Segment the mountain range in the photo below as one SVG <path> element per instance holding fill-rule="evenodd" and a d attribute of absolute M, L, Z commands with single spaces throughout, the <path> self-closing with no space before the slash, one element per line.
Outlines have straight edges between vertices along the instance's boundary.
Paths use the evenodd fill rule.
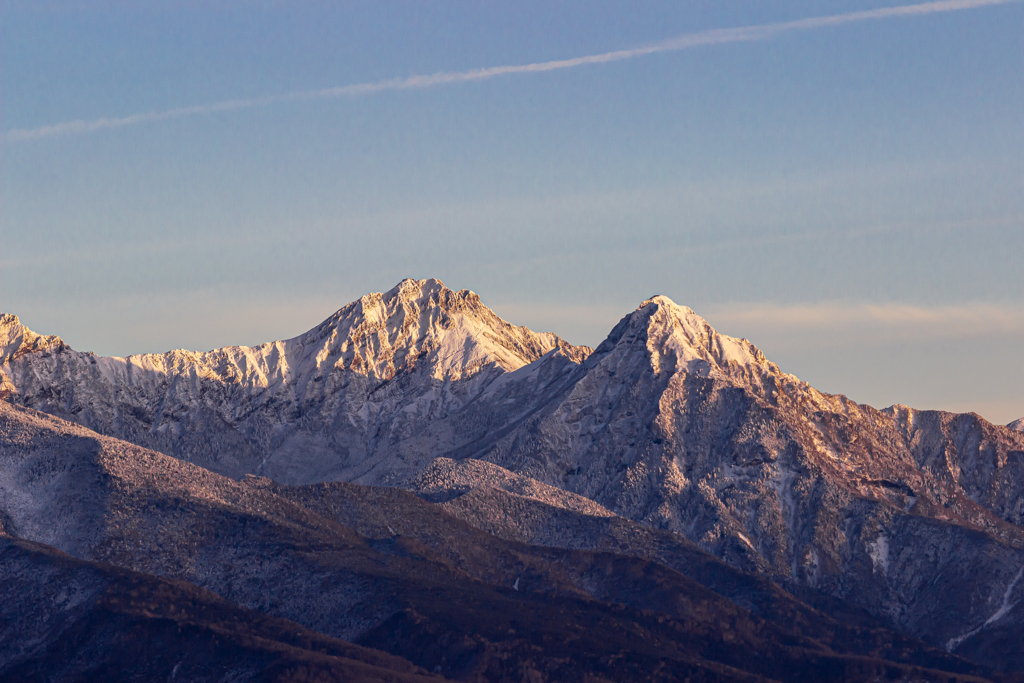
<path fill-rule="evenodd" d="M 0 518 L 8 596 L 0 642 L 0 674 L 49 681 L 130 667 L 111 642 L 95 643 L 88 624 L 105 624 L 125 642 L 169 641 L 155 674 L 193 680 L 352 680 L 357 666 L 366 680 L 412 680 L 426 676 L 481 680 L 1011 680 L 1024 666 L 1024 422 L 993 426 L 978 416 L 893 406 L 883 411 L 817 390 L 782 370 L 749 341 L 721 335 L 690 309 L 656 295 L 625 316 L 595 350 L 508 324 L 469 291 L 452 291 L 436 280 L 405 280 L 387 293 L 365 295 L 302 336 L 259 346 L 108 358 L 73 350 L 58 337 L 37 335 L 11 315 L 0 316 Z M 198 654 L 224 650 L 219 664 Z M 63 632 L 78 634 L 70 650 Z"/>

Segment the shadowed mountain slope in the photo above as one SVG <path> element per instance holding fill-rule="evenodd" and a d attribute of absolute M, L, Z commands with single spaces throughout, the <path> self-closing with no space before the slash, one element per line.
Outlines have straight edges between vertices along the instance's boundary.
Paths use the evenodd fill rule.
<path fill-rule="evenodd" d="M 185 681 L 324 681 L 410 683 L 442 680 L 395 656 L 327 637 L 291 622 L 242 608 L 185 582 L 157 578 L 108 565 L 77 560 L 48 546 L 0 535 L 0 615 L 4 636 L 0 638 L 0 678 L 6 681 L 180 680 Z"/>
<path fill-rule="evenodd" d="M 390 652 L 432 671 L 463 680 L 734 680 L 896 680 L 915 675 L 925 680 L 966 680 L 984 670 L 891 632 L 864 629 L 859 643 L 822 641 L 776 621 L 765 621 L 665 565 L 628 556 L 536 547 L 500 540 L 403 491 L 336 484 L 291 488 L 257 478 L 238 483 L 176 459 L 121 442 L 27 409 L 0 405 L 0 504 L 7 533 L 49 543 L 89 560 L 101 560 L 168 578 L 189 581 L 249 609 L 291 619 L 319 632 Z"/>
<path fill-rule="evenodd" d="M 399 490 L 339 483 L 287 488 L 266 481 L 262 484 L 276 493 L 353 528 L 366 537 L 388 539 L 412 539 L 477 578 L 504 586 L 511 581 L 523 591 L 533 586 L 555 565 L 562 581 L 586 589 L 592 597 L 692 619 L 694 606 L 681 606 L 677 573 L 721 596 L 754 615 L 809 642 L 838 653 L 882 658 L 935 667 L 957 666 L 934 651 L 921 652 L 921 644 L 874 623 L 864 626 L 839 622 L 806 605 L 764 577 L 740 571 L 706 553 L 678 534 L 654 530 L 615 516 L 570 510 L 487 486 L 476 488 L 437 507 Z M 451 518 L 451 514 L 477 527 L 473 530 Z M 642 569 L 645 579 L 626 578 Z M 598 552 L 565 553 L 560 548 Z M 625 558 L 644 558 L 650 562 L 629 562 Z"/>

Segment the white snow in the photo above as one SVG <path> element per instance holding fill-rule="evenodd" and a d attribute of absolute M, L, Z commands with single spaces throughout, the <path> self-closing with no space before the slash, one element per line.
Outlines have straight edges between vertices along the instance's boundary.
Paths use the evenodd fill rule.
<path fill-rule="evenodd" d="M 884 534 L 880 534 L 875 540 L 867 544 L 868 553 L 871 558 L 873 565 L 873 571 L 880 573 L 887 577 L 890 564 L 890 551 L 889 538 Z"/>
<path fill-rule="evenodd" d="M 946 647 L 947 651 L 951 652 L 963 642 L 976 634 L 989 625 L 997 621 L 1007 614 L 1017 603 L 1009 603 L 1013 590 L 1024 574 L 1024 567 L 1023 565 L 1014 578 L 1007 586 L 1004 592 L 1002 602 L 999 608 L 982 624 L 976 628 L 966 633 L 949 640 Z"/>

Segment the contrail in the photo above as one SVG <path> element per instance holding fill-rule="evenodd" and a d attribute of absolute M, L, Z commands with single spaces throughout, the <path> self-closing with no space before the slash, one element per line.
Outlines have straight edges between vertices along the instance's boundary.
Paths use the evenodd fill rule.
<path fill-rule="evenodd" d="M 124 117 L 69 121 L 35 128 L 13 129 L 3 134 L 3 142 L 20 142 L 55 136 L 76 134 L 149 122 L 267 105 L 275 103 L 324 99 L 371 94 L 376 92 L 426 88 L 488 79 L 513 74 L 546 72 L 586 65 L 620 61 L 657 53 L 676 51 L 703 46 L 764 40 L 785 33 L 895 17 L 913 16 L 956 11 L 1013 3 L 1021 0 L 943 0 L 934 2 L 885 8 L 744 27 L 710 30 L 687 34 L 639 47 L 561 60 L 483 68 L 459 72 L 445 72 L 307 91 L 302 91 L 249 99 L 241 99 L 142 113 Z"/>

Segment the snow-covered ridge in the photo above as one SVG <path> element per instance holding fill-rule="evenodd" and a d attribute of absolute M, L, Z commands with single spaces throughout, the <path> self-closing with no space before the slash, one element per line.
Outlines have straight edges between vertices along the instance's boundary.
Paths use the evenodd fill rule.
<path fill-rule="evenodd" d="M 21 324 L 15 315 L 0 314 L 0 382 L 7 391 L 23 391 L 26 378 L 11 363 L 21 358 L 49 350 L 62 352 L 65 357 L 58 374 L 66 375 L 73 365 L 82 366 L 91 386 L 152 388 L 173 378 L 193 384 L 205 379 L 233 385 L 249 393 L 278 392 L 287 387 L 301 394 L 311 381 L 320 381 L 335 370 L 346 370 L 380 382 L 424 366 L 436 380 L 456 381 L 471 376 L 488 365 L 512 373 L 556 349 L 578 364 L 587 358 L 591 349 L 566 343 L 551 333 L 539 333 L 507 323 L 482 304 L 478 295 L 468 290 L 452 291 L 437 279 L 418 280 L 406 279 L 386 293 L 370 293 L 344 307 L 315 328 L 295 338 L 251 346 L 231 346 L 204 352 L 182 350 L 117 357 L 101 357 L 72 350 L 59 337 L 38 335 Z M 618 327 L 601 348 L 623 337 L 642 337 L 656 373 L 668 366 L 699 375 L 748 375 L 760 372 L 780 373 L 751 342 L 720 334 L 691 309 L 675 304 L 666 296 L 654 296 L 623 320 L 629 329 L 617 335 Z M 31 375 L 47 374 L 38 359 L 33 359 Z"/>
<path fill-rule="evenodd" d="M 368 294 L 344 307 L 314 329 L 295 338 L 250 347 L 234 346 L 206 352 L 180 351 L 106 358 L 73 350 L 55 337 L 41 337 L 23 327 L 13 316 L 4 316 L 4 360 L 0 365 L 0 391 L 12 401 L 63 417 L 108 435 L 115 436 L 237 476 L 247 473 L 272 474 L 287 481 L 305 481 L 362 476 L 382 444 L 419 437 L 404 447 L 417 453 L 454 448 L 496 418 L 477 416 L 456 437 L 446 427 L 433 437 L 424 436 L 423 427 L 473 403 L 488 388 L 506 395 L 520 393 L 515 382 L 495 381 L 530 365 L 519 384 L 530 386 L 553 372 L 533 365 L 547 357 L 556 365 L 577 366 L 592 350 L 568 344 L 552 333 L 536 333 L 503 320 L 482 304 L 475 292 L 449 290 L 440 280 L 404 280 L 388 292 Z M 509 414 L 509 406 L 487 408 Z"/>
<path fill-rule="evenodd" d="M 480 302 L 479 296 L 470 290 L 452 291 L 437 279 L 419 280 L 407 279 L 385 294 L 369 294 L 343 308 L 318 327 L 288 343 L 304 348 L 312 346 L 318 349 L 317 364 L 336 357 L 334 364 L 380 379 L 390 379 L 398 372 L 424 364 L 430 365 L 434 377 L 457 379 L 487 363 L 495 363 L 506 371 L 513 371 L 532 362 L 555 348 L 568 345 L 552 333 L 535 333 L 526 328 L 512 325 L 501 319 Z"/>
<path fill-rule="evenodd" d="M 634 315 L 637 324 L 645 325 L 647 332 L 647 348 L 659 366 L 661 358 L 673 355 L 673 364 L 689 373 L 705 376 L 716 374 L 734 375 L 738 369 L 755 370 L 780 374 L 778 366 L 768 361 L 764 354 L 748 340 L 735 338 L 719 333 L 704 319 L 688 307 L 676 305 L 669 297 L 659 295 L 645 301 Z"/>
<path fill-rule="evenodd" d="M 400 483 L 402 488 L 406 488 L 428 499 L 447 499 L 473 490 L 490 488 L 499 489 L 514 495 L 535 500 L 550 506 L 594 517 L 614 517 L 613 513 L 592 500 L 511 472 L 494 464 L 471 459 L 456 461 L 446 458 L 437 458 L 426 468 L 418 473 L 412 481 Z"/>
<path fill-rule="evenodd" d="M 538 333 L 509 324 L 491 312 L 471 290 L 452 291 L 437 280 L 406 280 L 384 294 L 371 293 L 344 307 L 314 329 L 295 338 L 252 346 L 232 346 L 205 352 L 175 350 L 160 354 L 144 354 L 107 358 L 73 351 L 56 336 L 45 337 L 28 330 L 12 314 L 0 316 L 0 365 L 43 350 L 62 350 L 90 369 L 90 382 L 122 387 L 158 383 L 173 375 L 186 380 L 209 379 L 236 385 L 250 391 L 277 390 L 287 385 L 304 385 L 341 368 L 376 380 L 389 380 L 398 373 L 426 365 L 436 379 L 457 380 L 475 373 L 485 366 L 495 365 L 508 373 L 530 363 L 558 347 L 581 360 L 590 349 L 568 345 L 552 333 Z M 3 373 L 17 384 L 17 368 L 3 367 Z"/>
<path fill-rule="evenodd" d="M 47 352 L 51 350 L 63 350 L 68 348 L 64 342 L 57 336 L 43 336 L 35 333 L 22 324 L 17 316 L 0 312 L 0 400 L 5 396 L 17 393 L 18 389 L 16 385 L 9 376 L 7 368 L 10 362 L 27 355 Z"/>
<path fill-rule="evenodd" d="M 588 366 L 601 365 L 614 376 L 628 367 L 636 368 L 638 363 L 659 376 L 683 378 L 696 377 L 716 379 L 737 384 L 761 393 L 770 392 L 782 384 L 791 385 L 814 396 L 813 400 L 819 401 L 824 398 L 793 375 L 786 374 L 750 341 L 721 334 L 689 307 L 678 305 L 666 296 L 658 295 L 643 302 L 635 311 L 623 318 L 591 357 Z"/>

